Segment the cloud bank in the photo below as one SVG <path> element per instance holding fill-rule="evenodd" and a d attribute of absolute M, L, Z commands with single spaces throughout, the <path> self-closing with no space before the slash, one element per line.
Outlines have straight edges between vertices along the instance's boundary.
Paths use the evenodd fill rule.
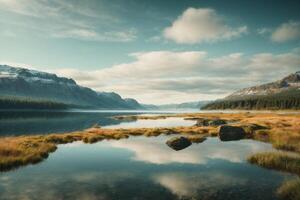
<path fill-rule="evenodd" d="M 94 89 L 100 91 L 115 91 L 126 97 L 132 97 L 144 103 L 154 103 L 158 104 L 210 99 L 221 98 L 238 89 L 275 80 L 298 70 L 300 65 L 299 50 L 296 50 L 280 54 L 263 53 L 251 55 L 245 55 L 242 53 L 234 53 L 219 57 L 209 56 L 209 53 L 202 51 L 160 51 L 140 52 L 128 55 L 135 61 L 116 65 L 103 69 L 91 71 L 85 71 L 67 68 L 63 69 L 52 70 L 60 76 L 72 77 L 80 84 Z"/>

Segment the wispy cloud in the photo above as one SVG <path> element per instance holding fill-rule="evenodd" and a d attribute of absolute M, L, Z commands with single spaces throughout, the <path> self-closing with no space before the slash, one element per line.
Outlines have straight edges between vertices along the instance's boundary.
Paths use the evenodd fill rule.
<path fill-rule="evenodd" d="M 34 29 L 40 31 L 40 36 L 44 36 L 56 38 L 69 38 L 81 40 L 98 41 L 127 42 L 136 39 L 137 35 L 137 31 L 135 28 L 123 29 L 118 27 L 119 19 L 114 16 L 101 12 L 96 11 L 95 9 L 87 6 L 88 4 L 79 3 L 75 4 L 65 0 L 41 0 L 43 1 L 35 0 L 0 0 L 0 10 L 23 16 L 22 20 L 25 21 L 19 23 L 13 22 L 1 21 L 1 23 L 10 23 L 13 25 L 21 27 L 24 29 Z M 102 30 L 97 30 L 101 24 Z M 26 26 L 22 26 L 25 22 Z"/>
<path fill-rule="evenodd" d="M 184 11 L 182 15 L 175 20 L 170 27 L 167 27 L 164 31 L 164 36 L 168 39 L 172 40 L 178 43 L 194 44 L 204 42 L 213 42 L 221 40 L 226 40 L 238 37 L 246 33 L 247 33 L 247 26 L 244 25 L 239 27 L 232 27 L 228 25 L 223 21 L 221 16 L 218 15 L 214 9 L 204 8 L 189 8 Z"/>
<path fill-rule="evenodd" d="M 275 42 L 284 42 L 300 39 L 300 21 L 289 21 L 289 22 L 281 24 L 278 28 L 276 28 L 274 32 L 271 35 L 271 39 Z"/>

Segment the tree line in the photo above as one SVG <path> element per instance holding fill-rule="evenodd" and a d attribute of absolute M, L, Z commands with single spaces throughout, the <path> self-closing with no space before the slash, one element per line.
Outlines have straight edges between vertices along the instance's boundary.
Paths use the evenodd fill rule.
<path fill-rule="evenodd" d="M 12 98 L 0 98 L 0 109 L 67 109 L 69 106 L 66 104 L 57 102 L 41 100 L 26 99 Z"/>
<path fill-rule="evenodd" d="M 252 98 L 248 99 L 228 100 L 222 100 L 213 102 L 208 104 L 201 108 L 204 109 L 212 110 L 215 109 L 246 109 L 257 110 L 268 109 L 272 110 L 279 109 L 300 109 L 300 98 L 298 97 L 291 97 L 288 96 L 284 97 L 278 98 L 270 97 Z"/>

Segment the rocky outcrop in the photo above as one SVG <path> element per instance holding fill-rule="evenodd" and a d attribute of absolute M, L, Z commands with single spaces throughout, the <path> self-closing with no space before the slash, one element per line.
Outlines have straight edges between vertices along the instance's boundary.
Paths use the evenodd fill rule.
<path fill-rule="evenodd" d="M 181 150 L 191 145 L 192 144 L 190 140 L 185 137 L 181 137 L 183 136 L 179 137 L 176 137 L 169 139 L 166 143 L 168 146 L 177 151 L 180 150 Z"/>
<path fill-rule="evenodd" d="M 219 130 L 219 137 L 221 141 L 227 141 L 238 140 L 243 139 L 246 135 L 246 133 L 243 128 L 234 126 L 230 126 L 226 125 L 225 126 L 221 126 Z"/>

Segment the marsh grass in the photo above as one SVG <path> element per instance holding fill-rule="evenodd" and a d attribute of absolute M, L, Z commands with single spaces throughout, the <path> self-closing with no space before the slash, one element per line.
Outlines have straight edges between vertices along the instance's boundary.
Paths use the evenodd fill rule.
<path fill-rule="evenodd" d="M 208 131 L 198 127 L 185 127 L 163 128 L 142 128 L 120 129 L 105 129 L 95 127 L 79 132 L 60 134 L 54 134 L 34 136 L 4 137 L 0 139 L 0 171 L 5 171 L 25 165 L 38 163 L 48 157 L 49 153 L 53 152 L 57 149 L 57 145 L 62 144 L 71 143 L 77 141 L 81 141 L 85 143 L 95 143 L 104 140 L 114 140 L 125 139 L 131 136 L 144 136 L 149 137 L 161 135 L 183 134 L 190 135 L 207 135 Z M 196 141 L 196 136 L 192 139 Z M 199 142 L 200 138 L 198 138 Z"/>
<path fill-rule="evenodd" d="M 54 134 L 35 136 L 25 136 L 0 138 L 0 171 L 8 170 L 20 166 L 39 162 L 48 157 L 49 153 L 54 152 L 59 144 L 64 144 L 76 141 L 81 141 L 85 143 L 93 143 L 104 140 L 115 139 L 113 140 L 125 139 L 131 136 L 145 136 L 149 137 L 164 134 L 164 135 L 181 134 L 189 137 L 196 142 L 201 142 L 205 137 L 209 136 L 213 137 L 218 135 L 218 127 L 209 126 L 203 127 L 196 126 L 164 128 L 141 128 L 119 129 L 105 129 L 96 125 L 91 128 L 83 131 L 61 134 Z M 124 120 L 151 119 L 164 119 L 168 117 L 182 117 L 191 120 L 196 120 L 201 118 L 214 119 L 221 119 L 233 122 L 235 126 L 239 126 L 244 128 L 247 134 L 247 138 L 249 138 L 271 142 L 275 148 L 297 152 L 300 153 L 300 114 L 288 114 L 282 115 L 274 113 L 263 114 L 245 113 L 193 113 L 191 114 L 161 115 L 157 116 L 149 116 L 141 115 L 131 116 L 120 116 L 115 118 Z M 281 156 L 275 156 L 271 154 L 261 156 L 265 159 L 256 159 L 262 163 L 267 163 L 267 157 L 270 156 L 273 160 L 277 169 L 280 169 L 283 165 L 277 164 L 281 162 L 290 162 L 291 160 L 286 160 Z M 293 167 L 293 172 L 296 167 Z"/>
<path fill-rule="evenodd" d="M 280 198 L 286 200 L 299 200 L 300 198 L 300 179 L 298 178 L 299 179 L 284 182 L 277 190 L 277 193 Z"/>
<path fill-rule="evenodd" d="M 263 153 L 259 153 L 252 155 L 247 159 L 250 163 L 258 165 L 264 167 L 264 168 L 273 169 L 277 170 L 296 174 L 300 175 L 300 157 L 299 155 L 283 152 L 267 152 Z"/>

